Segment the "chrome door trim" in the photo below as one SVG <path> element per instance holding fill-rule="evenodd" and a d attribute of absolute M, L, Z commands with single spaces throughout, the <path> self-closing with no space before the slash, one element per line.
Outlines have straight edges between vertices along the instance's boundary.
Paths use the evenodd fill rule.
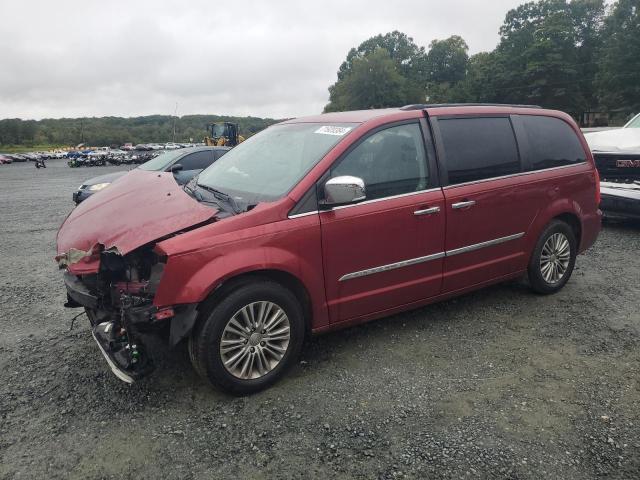
<path fill-rule="evenodd" d="M 445 257 L 445 252 L 439 252 L 431 255 L 415 258 L 381 266 L 368 269 L 347 274 L 339 278 L 339 282 L 383 272 L 405 267 L 440 259 Z"/>
<path fill-rule="evenodd" d="M 406 197 L 437 191 L 441 190 L 441 187 L 434 188 L 412 192 L 391 196 L 374 199 L 370 200 L 366 200 L 361 202 L 347 205 L 338 206 L 321 212 L 328 212 L 342 209 L 355 207 L 363 205 L 375 203 L 383 201 L 396 199 Z"/>
<path fill-rule="evenodd" d="M 288 219 L 294 219 L 304 217 L 306 216 L 318 214 L 320 212 L 317 210 L 314 211 L 306 212 L 298 214 L 288 215 Z"/>
<path fill-rule="evenodd" d="M 414 265 L 461 254 L 496 245 L 521 238 L 526 233 L 519 233 L 463 247 L 445 252 L 441 252 L 425 256 L 402 261 L 386 265 L 371 268 L 343 275 L 338 281 L 340 282 L 365 276 Z"/>
<path fill-rule="evenodd" d="M 518 239 L 524 236 L 524 232 L 519 233 L 491 240 L 451 250 L 446 252 L 447 257 L 453 256 L 469 252 L 488 247 L 504 243 L 509 241 Z"/>
<path fill-rule="evenodd" d="M 428 208 L 421 210 L 414 211 L 413 215 L 417 216 L 428 215 L 438 213 L 440 212 L 440 207 L 436 206 L 434 207 Z"/>
<path fill-rule="evenodd" d="M 452 188 L 469 185 L 510 178 L 515 177 L 530 175 L 540 173 L 548 171 L 558 170 L 567 168 L 579 166 L 588 164 L 588 162 L 580 162 L 575 164 L 565 165 L 561 166 L 523 172 L 519 172 L 512 174 L 497 177 L 493 177 L 472 181 L 454 184 L 450 184 L 442 187 L 444 191 L 445 190 Z"/>

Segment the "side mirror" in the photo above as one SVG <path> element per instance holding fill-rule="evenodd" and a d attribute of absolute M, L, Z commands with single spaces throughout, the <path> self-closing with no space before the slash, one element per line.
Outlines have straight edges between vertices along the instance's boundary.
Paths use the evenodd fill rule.
<path fill-rule="evenodd" d="M 358 177 L 352 176 L 340 176 L 329 179 L 324 185 L 325 201 L 323 205 L 327 207 L 350 204 L 366 199 L 366 193 L 364 180 Z"/>
<path fill-rule="evenodd" d="M 170 171 L 173 173 L 179 172 L 179 171 L 183 170 L 183 166 L 180 164 L 175 164 L 171 166 Z"/>

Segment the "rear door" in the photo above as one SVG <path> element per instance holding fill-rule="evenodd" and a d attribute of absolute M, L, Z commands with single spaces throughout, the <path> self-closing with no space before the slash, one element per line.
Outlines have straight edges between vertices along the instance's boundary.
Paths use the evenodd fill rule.
<path fill-rule="evenodd" d="M 440 117 L 432 121 L 444 183 L 445 207 L 447 218 L 443 288 L 443 292 L 455 291 L 508 275 L 514 271 L 516 258 L 522 257 L 524 244 L 522 238 L 532 220 L 530 213 L 523 211 L 516 177 L 522 173 L 523 169 L 511 120 L 508 115 L 473 117 L 468 116 Z"/>
<path fill-rule="evenodd" d="M 318 186 L 319 193 L 328 178 L 346 175 L 358 176 L 364 180 L 367 198 L 362 203 L 334 208 L 320 213 L 325 287 L 331 321 L 336 322 L 357 318 L 417 301 L 440 293 L 443 261 L 445 219 L 443 194 L 437 183 L 434 154 L 427 155 L 423 134 L 426 123 L 417 121 L 381 128 L 371 133 L 348 151 L 332 168 Z"/>

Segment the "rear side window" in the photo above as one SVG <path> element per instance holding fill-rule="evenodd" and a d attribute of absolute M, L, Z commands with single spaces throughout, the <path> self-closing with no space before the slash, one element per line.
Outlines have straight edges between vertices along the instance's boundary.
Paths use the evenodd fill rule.
<path fill-rule="evenodd" d="M 531 170 L 537 170 L 585 162 L 586 154 L 576 134 L 568 124 L 561 119 L 550 117 L 524 115 L 520 117 L 526 133 L 529 145 L 531 158 Z"/>
<path fill-rule="evenodd" d="M 184 171 L 191 170 L 201 170 L 207 168 L 213 162 L 213 158 L 211 150 L 205 150 L 203 151 L 199 151 L 188 155 L 179 160 L 178 163 L 182 165 Z"/>
<path fill-rule="evenodd" d="M 438 123 L 443 145 L 447 170 L 450 184 L 457 184 L 517 173 L 521 171 L 519 156 L 513 129 L 509 117 L 488 118 L 469 118 L 439 119 Z"/>

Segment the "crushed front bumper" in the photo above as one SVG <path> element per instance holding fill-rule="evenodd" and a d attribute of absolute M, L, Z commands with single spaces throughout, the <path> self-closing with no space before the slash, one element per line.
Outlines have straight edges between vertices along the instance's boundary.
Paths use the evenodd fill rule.
<path fill-rule="evenodd" d="M 92 327 L 92 335 L 105 359 L 116 377 L 128 383 L 132 383 L 146 376 L 154 370 L 152 358 L 146 347 L 145 336 L 148 341 L 150 335 L 155 335 L 168 329 L 168 338 L 170 346 L 174 346 L 191 332 L 197 316 L 196 304 L 191 304 L 159 309 L 149 300 L 142 303 L 133 296 L 121 294 L 118 305 L 105 306 L 101 298 L 90 291 L 80 278 L 68 272 L 64 272 L 64 280 L 67 292 L 67 307 L 72 308 L 84 307 L 88 312 Z"/>

